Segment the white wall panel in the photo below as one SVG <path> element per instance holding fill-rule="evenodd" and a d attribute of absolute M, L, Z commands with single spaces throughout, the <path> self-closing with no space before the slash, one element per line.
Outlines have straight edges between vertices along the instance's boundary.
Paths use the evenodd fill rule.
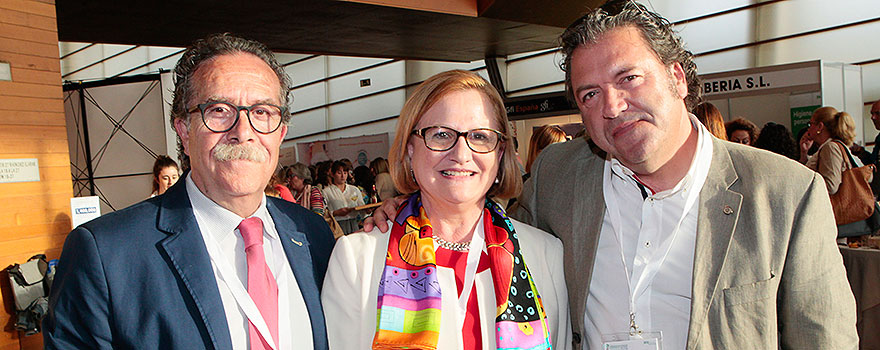
<path fill-rule="evenodd" d="M 761 7 L 759 17 L 761 32 L 759 39 L 763 39 L 793 34 L 874 18 L 880 16 L 880 8 L 876 0 L 854 0 L 836 1 L 814 0 L 798 0 L 796 1 L 783 1 Z"/>
<path fill-rule="evenodd" d="M 380 63 L 387 60 L 383 58 L 368 58 L 358 57 L 336 56 L 328 56 L 328 74 L 332 76 L 338 74 L 343 73 L 366 66 Z"/>
<path fill-rule="evenodd" d="M 819 59 L 831 62 L 842 62 L 851 63 L 880 58 L 880 45 L 870 44 L 876 43 L 877 35 L 880 31 L 880 22 L 873 23 L 827 32 L 761 45 L 758 51 L 758 64 L 762 66 L 805 61 Z"/>
<path fill-rule="evenodd" d="M 405 94 L 403 89 L 397 90 L 366 98 L 334 105 L 329 107 L 329 123 L 328 128 L 332 129 L 381 118 L 398 115 L 405 100 Z"/>
<path fill-rule="evenodd" d="M 291 116 L 293 117 L 288 125 L 288 132 L 286 139 L 295 138 L 304 135 L 319 132 L 326 130 L 326 119 L 327 109 L 323 108 Z"/>
<path fill-rule="evenodd" d="M 405 80 L 406 84 L 424 81 L 426 79 L 435 74 L 445 71 L 459 69 L 464 70 L 468 70 L 483 66 L 484 66 L 484 62 L 480 60 L 468 63 L 452 62 L 424 61 L 406 61 L 405 76 Z"/>
<path fill-rule="evenodd" d="M 322 82 L 295 89 L 291 91 L 291 95 L 293 98 L 293 103 L 291 107 L 291 112 L 293 113 L 307 109 L 323 105 L 327 103 L 326 90 L 326 83 Z"/>
<path fill-rule="evenodd" d="M 697 56 L 695 62 L 697 65 L 699 74 L 706 74 L 751 68 L 755 67 L 754 48 L 742 48 L 742 49 L 727 51 L 705 56 Z"/>
<path fill-rule="evenodd" d="M 395 130 L 396 130 L 398 118 L 383 121 L 338 131 L 330 132 L 328 139 L 334 139 L 338 138 L 359 136 L 376 134 L 389 133 L 389 148 L 393 141 L 396 134 Z M 387 158 L 387 156 L 383 156 L 383 158 Z"/>
<path fill-rule="evenodd" d="M 755 15 L 753 11 L 740 11 L 733 13 L 715 17 L 709 20 L 696 21 L 680 25 L 676 27 L 685 43 L 686 48 L 695 53 L 699 53 L 738 45 L 754 41 L 755 35 Z"/>
<path fill-rule="evenodd" d="M 292 86 L 295 86 L 323 79 L 326 75 L 326 57 L 317 57 L 286 66 L 285 70 L 291 78 L 293 83 Z"/>
<path fill-rule="evenodd" d="M 871 64 L 862 65 L 862 67 L 863 100 L 866 102 L 870 102 L 880 100 L 880 62 Z M 880 58 L 879 54 L 877 58 Z"/>
<path fill-rule="evenodd" d="M 824 63 L 822 70 L 822 102 L 823 106 L 832 106 L 838 109 L 841 109 L 844 101 L 843 90 L 843 72 L 839 64 Z"/>
<path fill-rule="evenodd" d="M 714 0 L 710 1 L 700 0 L 648 0 L 643 2 L 648 8 L 659 13 L 671 22 L 683 20 L 718 12 L 751 4 L 754 1 L 746 0 Z"/>
<path fill-rule="evenodd" d="M 401 86 L 405 84 L 405 61 L 399 61 L 375 68 L 347 75 L 328 81 L 329 97 L 328 102 L 335 102 L 384 90 Z M 360 79 L 370 79 L 371 85 L 364 87 L 360 86 Z"/>
<path fill-rule="evenodd" d="M 561 53 L 552 53 L 522 60 L 508 63 L 507 90 L 515 90 L 558 81 L 564 80 L 565 76 L 563 71 L 558 67 L 563 58 Z"/>

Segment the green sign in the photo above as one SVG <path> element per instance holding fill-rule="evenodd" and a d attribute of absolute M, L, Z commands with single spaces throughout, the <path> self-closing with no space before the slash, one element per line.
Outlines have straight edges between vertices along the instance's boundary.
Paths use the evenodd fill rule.
<path fill-rule="evenodd" d="M 793 138 L 797 136 L 801 129 L 808 127 L 809 122 L 811 118 L 813 112 L 821 106 L 819 105 L 813 105 L 815 106 L 797 107 L 790 109 L 791 117 L 791 126 Z M 799 142 L 801 140 L 795 140 L 795 142 Z"/>

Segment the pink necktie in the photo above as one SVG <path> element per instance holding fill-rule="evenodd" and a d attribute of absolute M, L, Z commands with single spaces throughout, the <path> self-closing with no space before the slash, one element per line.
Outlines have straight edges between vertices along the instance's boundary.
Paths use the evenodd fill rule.
<path fill-rule="evenodd" d="M 238 227 L 244 241 L 247 260 L 247 291 L 266 322 L 273 339 L 278 340 L 278 289 L 275 279 L 266 263 L 263 246 L 263 236 L 262 221 L 257 217 L 250 217 L 242 221 Z M 253 322 L 249 321 L 249 328 L 250 350 L 271 349 L 267 340 L 260 335 Z"/>

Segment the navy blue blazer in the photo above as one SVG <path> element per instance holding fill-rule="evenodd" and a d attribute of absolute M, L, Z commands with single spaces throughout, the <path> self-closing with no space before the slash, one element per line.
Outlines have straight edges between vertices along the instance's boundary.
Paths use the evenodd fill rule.
<path fill-rule="evenodd" d="M 228 325 L 208 253 L 193 212 L 184 181 L 180 181 L 164 194 L 100 217 L 78 227 L 69 234 L 63 248 L 49 299 L 49 311 L 43 322 L 44 345 L 46 349 L 205 349 L 232 350 Z M 296 204 L 268 197 L 267 208 L 275 224 L 286 254 L 309 313 L 315 349 L 327 349 L 328 345 L 320 292 L 334 241 L 327 225 L 321 217 Z"/>

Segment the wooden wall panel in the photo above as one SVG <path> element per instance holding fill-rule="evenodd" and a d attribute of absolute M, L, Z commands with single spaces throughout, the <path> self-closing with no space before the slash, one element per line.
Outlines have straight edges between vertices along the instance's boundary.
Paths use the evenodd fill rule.
<path fill-rule="evenodd" d="M 12 81 L 0 81 L 0 159 L 25 158 L 37 158 L 40 166 L 40 182 L 0 183 L 0 228 L 4 233 L 0 237 L 0 268 L 23 262 L 32 255 L 43 253 L 50 258 L 57 258 L 70 227 L 69 199 L 72 195 L 72 187 L 61 83 L 54 1 L 2 0 L 0 4 L 0 60 L 11 64 Z M 0 295 L 3 301 L 3 310 L 0 314 L 0 349 L 42 349 L 41 335 L 25 337 L 12 329 L 12 294 L 5 271 L 0 276 Z"/>

